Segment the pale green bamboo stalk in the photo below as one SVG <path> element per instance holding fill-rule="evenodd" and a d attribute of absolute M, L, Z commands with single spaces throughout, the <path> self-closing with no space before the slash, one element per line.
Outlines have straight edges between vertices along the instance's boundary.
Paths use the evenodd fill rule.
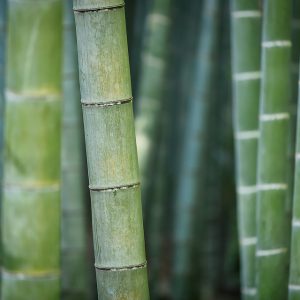
<path fill-rule="evenodd" d="M 232 46 L 232 60 L 234 103 L 234 124 L 236 156 L 236 187 L 238 199 L 238 222 L 241 268 L 241 292 L 243 299 L 256 299 L 255 273 L 256 227 L 256 175 L 257 153 L 258 129 L 258 118 L 260 83 L 261 73 L 260 69 L 261 19 L 261 13 L 258 0 L 231 0 Z"/>
<path fill-rule="evenodd" d="M 38 300 L 59 300 L 60 280 L 60 145 L 61 97 L 61 58 L 62 4 L 60 0 L 39 1 L 25 0 L 21 1 L 11 0 L 9 4 L 8 24 L 7 77 L 6 105 L 5 114 L 5 157 L 3 186 L 2 235 L 3 259 L 2 278 L 3 282 L 1 300 L 21 300 L 25 299 Z"/>
<path fill-rule="evenodd" d="M 90 298 L 90 277 L 87 259 L 87 232 L 86 211 L 85 211 L 87 196 L 86 184 L 87 180 L 87 172 L 86 172 L 82 117 L 80 103 L 80 97 L 78 71 L 76 38 L 74 17 L 72 7 L 72 0 L 64 0 L 64 53 L 63 76 L 63 89 L 64 95 L 63 110 L 62 133 L 62 161 L 61 165 L 62 179 L 62 251 L 61 255 L 62 271 L 62 299 L 82 300 Z"/>
<path fill-rule="evenodd" d="M 212 53 L 217 50 L 217 45 L 220 4 L 220 0 L 205 0 L 203 4 L 201 20 L 199 23 L 201 29 L 198 41 L 198 47 L 196 57 L 196 63 L 191 95 L 191 100 L 189 107 L 183 143 L 182 147 L 177 190 L 174 201 L 174 247 L 173 292 L 173 299 L 184 299 L 190 295 L 190 274 L 193 266 L 193 262 L 191 258 L 193 249 L 192 248 L 193 231 L 195 219 L 194 216 L 194 210 L 199 200 L 199 183 L 204 160 L 204 151 L 206 146 L 205 139 L 207 130 L 208 112 L 210 110 L 211 102 L 208 96 L 213 85 L 215 70 L 215 66 Z"/>
<path fill-rule="evenodd" d="M 169 51 L 169 38 L 171 30 L 171 21 L 170 17 L 172 0 L 154 0 L 150 12 L 147 17 L 146 32 L 146 38 L 142 54 L 142 62 L 141 77 L 137 94 L 137 106 L 135 123 L 136 127 L 137 144 L 139 163 L 140 167 L 141 179 L 143 185 L 142 192 L 143 197 L 144 213 L 147 226 L 148 220 L 148 212 L 151 211 L 151 203 L 150 194 L 153 187 L 153 174 L 157 157 L 157 152 L 155 149 L 159 141 L 162 111 L 165 95 L 167 62 L 167 58 Z"/>
<path fill-rule="evenodd" d="M 260 132 L 258 154 L 258 169 L 257 227 L 257 247 L 256 251 L 257 263 L 257 299 L 278 299 L 283 300 L 287 298 L 287 291 L 289 256 L 290 230 L 290 218 L 287 212 L 288 194 L 288 185 L 287 181 L 288 169 L 288 142 L 289 130 L 290 72 L 291 39 L 290 34 L 291 10 L 291 0 L 265 0 L 263 9 L 262 69 L 261 96 L 259 123 Z"/>
<path fill-rule="evenodd" d="M 122 0 L 74 0 L 75 21 L 77 34 L 81 98 L 84 118 L 85 136 L 90 188 L 91 192 L 95 261 L 99 299 L 138 299 L 145 300 L 149 299 L 142 216 L 139 177 L 132 105 L 132 99 L 125 23 L 124 4 Z"/>

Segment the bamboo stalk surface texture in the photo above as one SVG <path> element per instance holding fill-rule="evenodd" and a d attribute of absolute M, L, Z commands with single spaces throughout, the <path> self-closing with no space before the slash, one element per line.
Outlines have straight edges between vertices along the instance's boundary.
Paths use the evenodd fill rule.
<path fill-rule="evenodd" d="M 1 300 L 41 300 L 58 300 L 60 287 L 60 153 L 61 87 L 61 58 L 62 4 L 61 0 L 41 0 L 37 1 L 27 0 L 20 1 L 13 0 L 9 2 L 8 27 L 7 74 L 5 142 L 4 184 L 2 215 L 2 243 L 3 259 Z"/>
<path fill-rule="evenodd" d="M 258 131 L 258 117 L 261 71 L 260 73 L 261 33 L 261 13 L 258 0 L 231 0 L 232 36 L 232 60 L 233 80 L 234 102 L 234 124 L 236 156 L 236 187 L 238 199 L 238 224 L 240 248 L 241 272 L 241 292 L 244 299 L 255 299 L 256 295 L 255 279 L 256 243 L 256 182 L 257 148 L 259 132 Z"/>
<path fill-rule="evenodd" d="M 125 21 L 124 4 L 122 0 L 74 0 L 74 7 L 78 47 L 78 51 L 81 97 L 83 112 L 87 158 L 91 195 L 96 275 L 97 275 L 98 296 L 100 300 L 113 299 L 137 299 L 144 300 L 149 299 L 144 241 L 140 188 L 132 104 L 132 100 Z"/>
<path fill-rule="evenodd" d="M 258 151 L 258 162 L 257 183 L 258 187 L 257 208 L 257 300 L 273 299 L 283 300 L 287 298 L 287 293 L 290 233 L 290 217 L 288 213 L 288 186 L 287 182 L 288 170 L 288 144 L 289 128 L 290 74 L 291 39 L 290 34 L 291 8 L 291 1 L 273 0 L 264 1 L 263 12 L 262 64 L 262 73 L 259 124 L 260 132 Z"/>

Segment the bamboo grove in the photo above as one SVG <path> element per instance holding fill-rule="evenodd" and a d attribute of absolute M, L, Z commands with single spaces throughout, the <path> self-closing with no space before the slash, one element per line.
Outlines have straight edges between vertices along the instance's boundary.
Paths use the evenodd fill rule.
<path fill-rule="evenodd" d="M 0 300 L 253 300 L 300 300 L 300 60 L 300 0 L 0 0 Z"/>

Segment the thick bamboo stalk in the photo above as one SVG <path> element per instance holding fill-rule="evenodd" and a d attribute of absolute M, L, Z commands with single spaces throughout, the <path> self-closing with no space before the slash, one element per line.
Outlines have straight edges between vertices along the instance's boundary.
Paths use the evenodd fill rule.
<path fill-rule="evenodd" d="M 144 209 L 144 213 L 146 220 L 146 226 L 148 221 L 148 211 L 151 211 L 151 205 L 150 194 L 153 187 L 153 175 L 155 164 L 157 157 L 155 149 L 159 141 L 161 121 L 161 114 L 163 107 L 165 93 L 167 62 L 167 56 L 169 52 L 169 38 L 171 30 L 171 21 L 170 17 L 171 9 L 171 0 L 154 0 L 150 12 L 147 17 L 146 32 L 147 35 L 142 55 L 142 61 L 141 78 L 137 95 L 138 101 L 136 113 L 136 125 L 137 145 L 141 177 L 143 186 L 142 190 Z"/>
<path fill-rule="evenodd" d="M 202 14 L 200 25 L 201 27 L 196 58 L 196 65 L 191 94 L 192 100 L 190 103 L 181 153 L 182 156 L 179 169 L 180 179 L 178 183 L 175 199 L 174 208 L 174 239 L 175 247 L 174 251 L 173 290 L 173 299 L 183 299 L 188 296 L 189 288 L 189 275 L 193 265 L 191 258 L 194 219 L 193 214 L 197 201 L 201 201 L 198 197 L 199 178 L 203 169 L 203 157 L 205 145 L 204 141 L 207 128 L 207 119 L 209 108 L 211 104 L 209 97 L 207 97 L 212 87 L 214 76 L 214 62 L 211 58 L 212 54 L 217 48 L 218 16 L 220 5 L 220 1 L 216 0 L 206 0 L 203 5 Z"/>
<path fill-rule="evenodd" d="M 259 124 L 260 132 L 258 154 L 258 172 L 257 225 L 257 248 L 256 252 L 257 262 L 257 299 L 287 299 L 287 294 L 290 232 L 290 218 L 287 212 L 288 188 L 287 180 L 288 170 L 288 143 L 289 129 L 290 71 L 290 62 L 291 46 L 290 33 L 291 11 L 291 1 L 271 0 L 264 1 L 263 14 L 262 64 L 261 101 L 260 105 Z"/>
<path fill-rule="evenodd" d="M 232 46 L 232 60 L 234 103 L 234 124 L 236 156 L 236 187 L 238 199 L 238 222 L 241 268 L 241 291 L 243 299 L 255 299 L 256 295 L 255 278 L 256 224 L 256 173 L 257 157 L 258 123 L 259 97 L 261 73 L 260 69 L 261 19 L 261 13 L 258 0 L 231 0 Z"/>
<path fill-rule="evenodd" d="M 63 87 L 64 96 L 63 109 L 62 134 L 62 194 L 62 251 L 61 255 L 62 269 L 62 298 L 65 299 L 81 300 L 88 299 L 90 295 L 89 276 L 90 276 L 87 261 L 87 224 L 86 220 L 85 201 L 88 195 L 86 187 L 87 175 L 85 161 L 85 157 L 82 114 L 81 113 L 78 71 L 76 38 L 74 17 L 72 7 L 72 0 L 64 0 L 64 44 Z"/>
<path fill-rule="evenodd" d="M 1 299 L 21 300 L 25 299 L 38 300 L 42 299 L 53 300 L 59 300 L 60 280 L 60 143 L 61 97 L 61 58 L 62 4 L 60 0 L 38 1 L 27 0 L 21 1 L 10 0 L 9 4 L 8 27 L 8 47 L 7 54 L 8 60 L 7 73 L 5 144 L 4 184 L 2 219 L 2 245 L 3 249 L 2 288 Z"/>
<path fill-rule="evenodd" d="M 95 261 L 99 299 L 138 299 L 145 300 L 149 298 L 145 252 L 138 166 L 132 106 L 132 101 L 124 9 L 123 0 L 74 0 L 74 6 L 77 35 L 81 97 L 84 120 L 86 147 L 89 176 L 89 185 L 91 192 Z"/>

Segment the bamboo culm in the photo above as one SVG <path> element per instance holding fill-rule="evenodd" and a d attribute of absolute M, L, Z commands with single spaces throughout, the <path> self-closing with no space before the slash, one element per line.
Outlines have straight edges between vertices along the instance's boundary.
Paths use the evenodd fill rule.
<path fill-rule="evenodd" d="M 290 116 L 289 112 L 290 98 L 290 67 L 291 45 L 290 29 L 291 15 L 291 1 L 268 0 L 264 1 L 263 12 L 262 65 L 262 74 L 259 119 L 259 133 L 257 187 L 257 247 L 256 251 L 257 263 L 257 299 L 275 299 L 281 300 L 286 299 L 287 293 L 290 235 L 290 216 L 287 209 L 288 199 L 288 150 L 289 122 Z"/>
<path fill-rule="evenodd" d="M 140 75 L 141 77 L 137 93 L 136 126 L 137 146 L 142 185 L 142 195 L 146 227 L 147 231 L 148 215 L 151 215 L 151 205 L 152 201 L 150 196 L 153 185 L 153 175 L 155 163 L 154 163 L 157 158 L 155 148 L 159 142 L 160 138 L 161 114 L 165 96 L 167 61 L 169 36 L 171 31 L 170 13 L 171 11 L 171 0 L 154 0 L 146 21 L 146 37 L 142 55 L 142 66 Z"/>
<path fill-rule="evenodd" d="M 234 103 L 234 125 L 236 156 L 236 186 L 238 202 L 238 224 L 240 251 L 241 271 L 241 292 L 243 299 L 256 299 L 256 294 L 255 278 L 256 244 L 256 183 L 257 163 L 258 121 L 259 100 L 261 72 L 260 70 L 261 36 L 261 12 L 258 0 L 255 1 L 231 0 L 232 54 L 232 60 Z"/>
<path fill-rule="evenodd" d="M 102 300 L 111 299 L 134 299 L 149 300 L 144 240 L 140 187 L 135 136 L 127 43 L 124 4 L 122 0 L 74 0 L 74 7 L 77 38 L 80 86 L 84 125 L 90 191 L 91 197 L 95 260 L 98 291 L 98 298 Z"/>
<path fill-rule="evenodd" d="M 62 185 L 61 195 L 62 225 L 61 237 L 62 289 L 62 299 L 85 300 L 89 298 L 90 294 L 90 276 L 87 261 L 87 238 L 86 205 L 85 201 L 88 195 L 86 186 L 87 178 L 87 173 L 85 159 L 83 125 L 80 101 L 77 55 L 75 24 L 72 6 L 72 0 L 64 0 L 64 33 L 63 92 L 64 96 L 63 107 L 62 132 L 62 161 L 61 165 Z"/>
<path fill-rule="evenodd" d="M 9 1 L 8 20 L 7 83 L 5 117 L 6 122 L 5 126 L 4 165 L 2 219 L 2 245 L 3 259 L 1 300 L 23 300 L 27 299 L 36 300 L 58 300 L 60 293 L 60 162 L 61 79 L 61 64 L 62 2 L 58 0 L 40 1 L 23 0 L 25 1 Z"/>
<path fill-rule="evenodd" d="M 218 16 L 220 5 L 220 1 L 216 0 L 206 0 L 203 4 L 200 34 L 196 59 L 196 63 L 191 95 L 191 101 L 189 106 L 188 115 L 180 161 L 178 183 L 175 199 L 174 208 L 174 229 L 173 236 L 175 247 L 173 277 L 173 295 L 174 299 L 182 299 L 187 297 L 189 289 L 189 273 L 192 267 L 191 252 L 191 247 L 193 227 L 194 223 L 193 212 L 197 203 L 198 197 L 199 176 L 202 169 L 203 157 L 205 144 L 204 141 L 207 130 L 207 115 L 211 103 L 207 95 L 212 87 L 214 75 L 214 64 L 211 58 L 212 52 L 216 50 L 218 26 Z"/>

